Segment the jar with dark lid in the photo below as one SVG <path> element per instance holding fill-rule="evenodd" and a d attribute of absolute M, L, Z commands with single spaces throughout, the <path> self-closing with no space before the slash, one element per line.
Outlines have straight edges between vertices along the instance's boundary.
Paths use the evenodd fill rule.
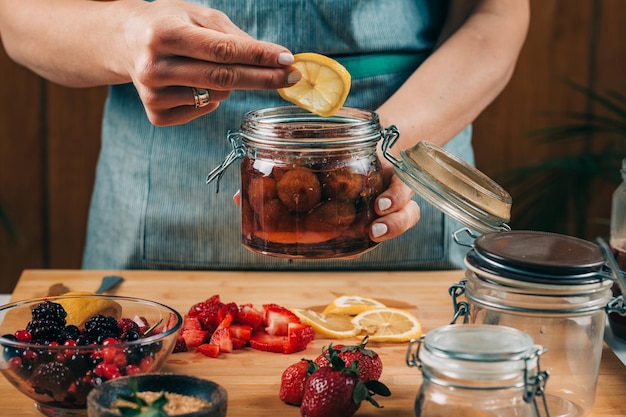
<path fill-rule="evenodd" d="M 444 417 L 453 416 L 476 417 L 527 417 L 550 416 L 550 411 L 543 399 L 543 393 L 549 373 L 540 369 L 539 361 L 544 349 L 534 343 L 529 335 L 516 329 L 502 326 L 478 325 L 450 325 L 433 329 L 417 340 L 412 340 L 407 349 L 406 361 L 408 366 L 415 366 L 421 368 L 422 382 L 415 403 L 415 417 Z"/>
<path fill-rule="evenodd" d="M 594 403 L 597 380 L 602 351 L 606 315 L 612 296 L 612 272 L 608 270 L 605 255 L 598 245 L 585 240 L 553 233 L 533 231 L 506 231 L 475 236 L 466 230 L 455 233 L 456 242 L 471 247 L 465 258 L 466 270 L 464 279 L 450 289 L 455 309 L 455 320 L 462 315 L 468 323 L 510 326 L 528 334 L 548 351 L 542 358 L 543 368 L 550 372 L 550 383 L 546 390 L 546 400 L 552 416 L 584 416 L 590 412 Z M 463 240 L 462 232 L 466 232 L 473 239 L 473 244 Z M 458 297 L 464 294 L 467 301 L 459 301 Z"/>
<path fill-rule="evenodd" d="M 218 179 L 222 171 L 234 161 L 241 158 L 241 234 L 244 247 L 261 254 L 287 258 L 318 259 L 356 256 L 374 248 L 378 244 L 369 238 L 369 226 L 376 217 L 373 202 L 383 190 L 382 166 L 377 156 L 377 145 L 384 135 L 395 135 L 395 128 L 381 129 L 377 113 L 353 108 L 344 108 L 331 117 L 321 117 L 297 107 L 286 106 L 252 111 L 245 115 L 239 130 L 229 132 L 228 138 L 234 149 L 222 165 L 209 174 L 207 182 Z"/>

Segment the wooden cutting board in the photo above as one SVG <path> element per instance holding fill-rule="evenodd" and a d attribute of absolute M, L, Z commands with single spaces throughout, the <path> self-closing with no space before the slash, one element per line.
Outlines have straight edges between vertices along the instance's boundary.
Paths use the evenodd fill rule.
<path fill-rule="evenodd" d="M 452 304 L 447 287 L 463 278 L 464 271 L 414 272 L 363 272 L 359 273 L 329 272 L 212 272 L 25 270 L 12 294 L 12 300 L 43 296 L 50 285 L 61 282 L 74 291 L 96 290 L 103 275 L 122 275 L 126 280 L 114 292 L 119 295 L 134 296 L 159 301 L 185 313 L 191 305 L 219 293 L 223 302 L 250 303 L 260 306 L 264 303 L 275 303 L 290 307 L 321 309 L 337 295 L 354 294 L 375 298 L 391 306 L 407 309 L 418 317 L 425 331 L 448 324 L 452 317 Z M 315 358 L 328 343 L 355 343 L 359 340 L 332 340 L 317 338 L 306 351 L 288 355 L 261 352 L 246 349 L 212 359 L 196 353 L 176 353 L 171 356 L 163 371 L 190 374 L 212 380 L 224 386 L 229 393 L 228 415 L 245 417 L 281 415 L 285 417 L 300 417 L 299 408 L 282 404 L 278 397 L 281 373 L 288 366 L 303 357 Z M 407 344 L 371 344 L 380 355 L 385 366 L 381 379 L 392 391 L 392 397 L 378 399 L 385 408 L 377 409 L 365 402 L 357 412 L 357 416 L 412 417 L 415 399 L 421 380 L 420 370 L 407 366 L 405 360 Z M 626 409 L 626 369 L 609 349 L 605 347 L 600 371 L 597 401 L 592 417 L 605 417 L 622 415 Z M 40 416 L 29 399 L 20 393 L 4 379 L 0 377 L 0 416 Z"/>

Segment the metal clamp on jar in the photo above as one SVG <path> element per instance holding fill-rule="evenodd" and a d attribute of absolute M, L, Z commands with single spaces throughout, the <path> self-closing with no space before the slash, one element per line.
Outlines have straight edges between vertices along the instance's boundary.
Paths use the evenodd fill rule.
<path fill-rule="evenodd" d="M 550 416 L 543 394 L 549 372 L 540 370 L 539 359 L 544 352 L 542 347 L 534 344 L 530 336 L 516 329 L 500 326 L 474 325 L 451 325 L 434 329 L 417 340 L 412 340 L 407 349 L 406 365 L 420 367 L 422 374 L 422 383 L 415 402 L 415 417 L 444 417 L 453 416 L 476 417 L 527 417 Z M 537 396 L 542 398 L 542 408 L 537 401 Z"/>
<path fill-rule="evenodd" d="M 546 397 L 552 416 L 584 416 L 590 412 L 594 403 L 598 373 L 602 352 L 606 312 L 623 308 L 611 301 L 614 273 L 619 275 L 621 271 L 611 271 L 606 262 L 606 252 L 594 243 L 581 239 L 552 233 L 531 231 L 511 231 L 487 234 L 477 237 L 465 229 L 456 233 L 454 237 L 457 243 L 471 247 L 465 258 L 466 269 L 465 278 L 449 288 L 455 309 L 453 322 L 462 316 L 465 322 L 509 326 L 523 331 L 548 350 L 542 360 L 544 368 L 550 372 L 551 378 Z M 458 300 L 463 293 L 468 301 Z M 475 240 L 469 244 L 467 237 Z"/>

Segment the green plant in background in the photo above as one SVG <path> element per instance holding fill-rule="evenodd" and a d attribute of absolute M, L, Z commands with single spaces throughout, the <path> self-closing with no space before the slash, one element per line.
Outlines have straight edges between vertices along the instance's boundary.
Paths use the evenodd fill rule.
<path fill-rule="evenodd" d="M 602 93 L 597 93 L 592 90 L 571 81 L 564 80 L 570 87 L 585 95 L 596 111 L 592 112 L 574 112 L 554 113 L 553 115 L 567 120 L 562 124 L 531 132 L 531 135 L 540 139 L 540 144 L 557 143 L 561 145 L 562 152 L 542 160 L 535 164 L 505 172 L 498 181 L 512 194 L 514 214 L 511 224 L 513 229 L 539 230 L 565 234 L 589 239 L 596 236 L 586 236 L 591 202 L 595 197 L 594 190 L 600 180 L 616 186 L 621 180 L 619 172 L 622 160 L 626 155 L 626 96 L 612 90 Z"/>

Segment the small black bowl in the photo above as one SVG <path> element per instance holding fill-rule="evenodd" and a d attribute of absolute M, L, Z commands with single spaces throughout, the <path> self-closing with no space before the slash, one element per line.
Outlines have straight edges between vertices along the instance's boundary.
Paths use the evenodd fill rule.
<path fill-rule="evenodd" d="M 227 393 L 225 389 L 212 381 L 187 375 L 162 373 L 140 375 L 123 377 L 107 381 L 90 392 L 87 399 L 87 409 L 89 417 L 118 417 L 122 415 L 116 410 L 111 409 L 110 405 L 121 395 L 132 395 L 132 389 L 130 384 L 133 378 L 136 382 L 138 391 L 168 392 L 200 398 L 211 403 L 212 407 L 202 410 L 178 415 L 178 417 L 226 417 L 227 403 Z"/>

